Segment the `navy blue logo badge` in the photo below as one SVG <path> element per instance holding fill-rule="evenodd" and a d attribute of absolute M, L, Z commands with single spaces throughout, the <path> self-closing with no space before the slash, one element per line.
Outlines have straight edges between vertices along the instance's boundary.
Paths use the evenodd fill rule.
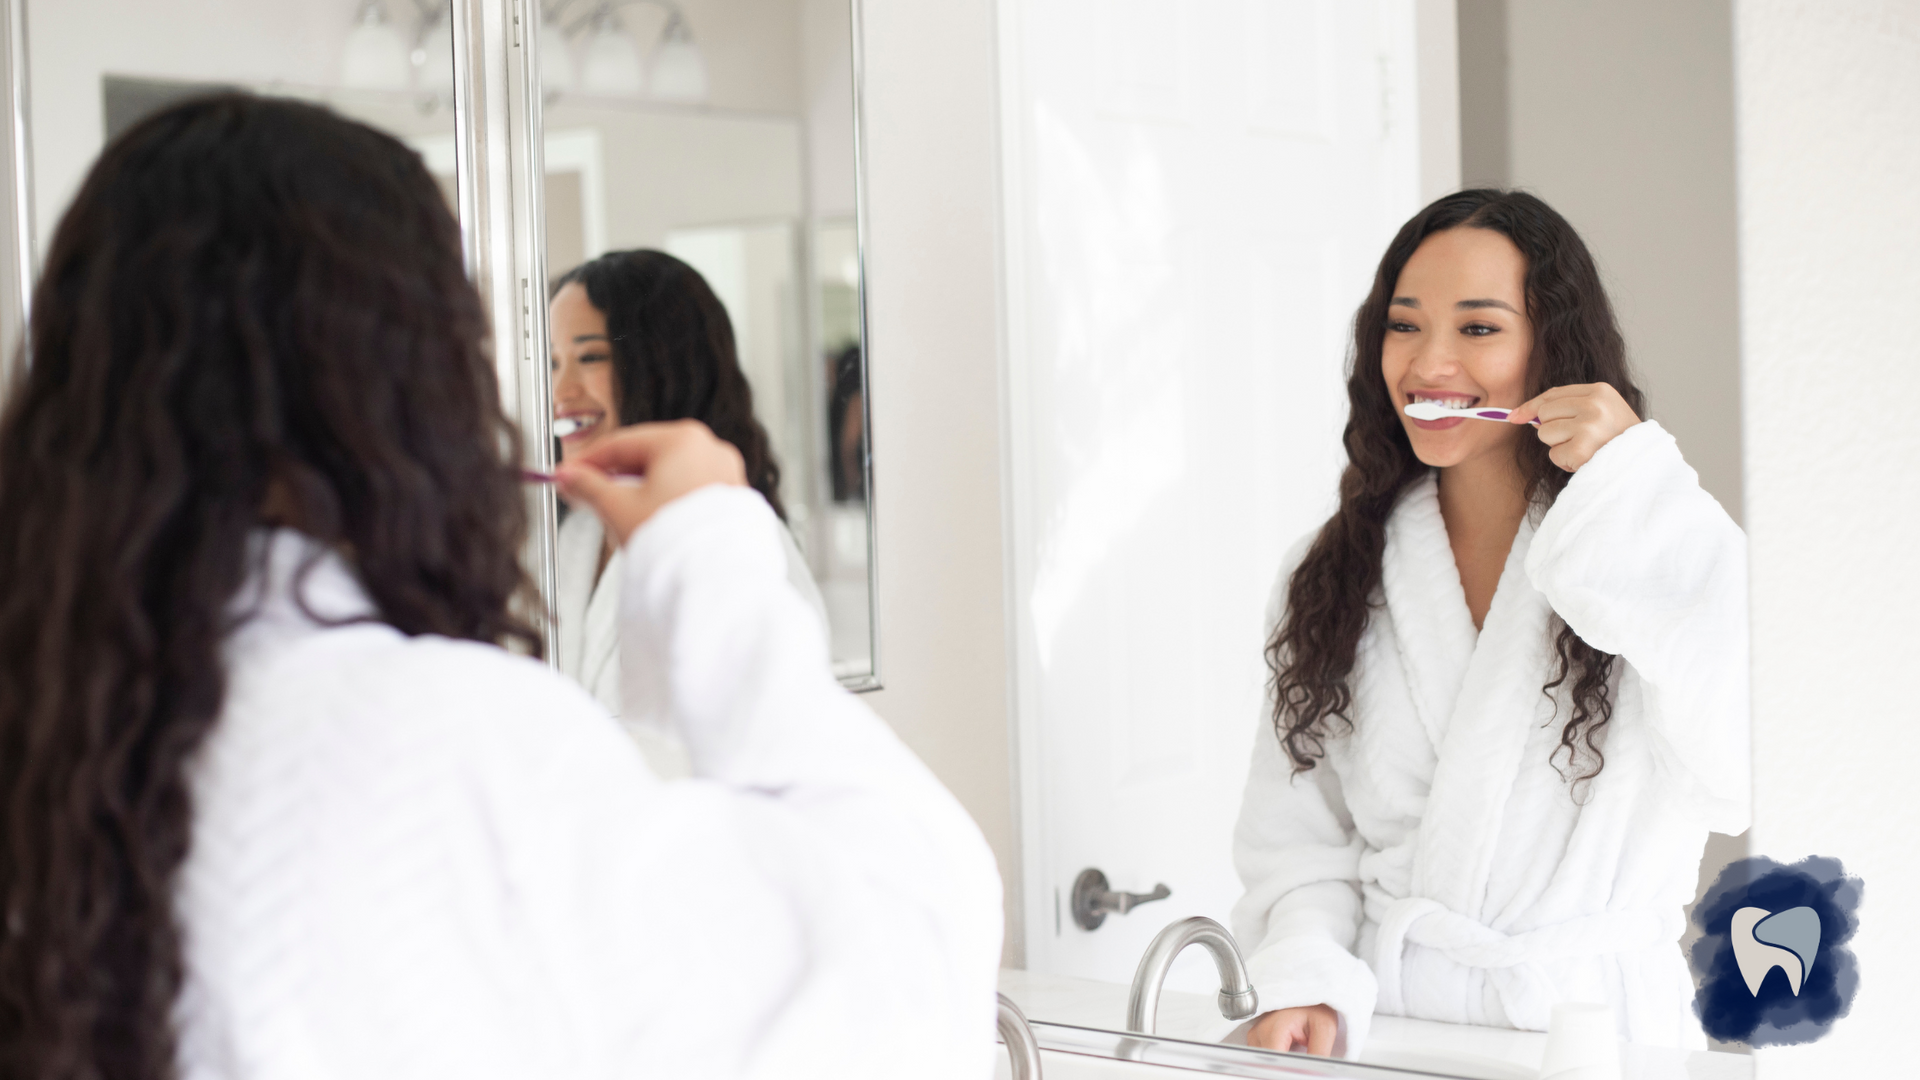
<path fill-rule="evenodd" d="M 1848 877 L 1837 859 L 1811 857 L 1789 866 L 1758 855 L 1727 866 L 1694 909 L 1693 918 L 1705 935 L 1692 946 L 1690 959 L 1698 984 L 1694 1007 L 1707 1034 L 1715 1039 L 1755 1046 L 1807 1043 L 1822 1037 L 1849 1010 L 1859 981 L 1857 961 L 1844 946 L 1858 928 L 1857 910 L 1863 889 L 1860 879 Z"/>

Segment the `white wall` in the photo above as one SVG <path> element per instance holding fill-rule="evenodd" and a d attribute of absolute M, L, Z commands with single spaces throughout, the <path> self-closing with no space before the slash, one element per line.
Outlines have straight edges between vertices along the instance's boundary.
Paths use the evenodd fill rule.
<path fill-rule="evenodd" d="M 1920 305 L 1920 4 L 1916 0 L 1739 0 L 1736 17 L 1747 513 L 1753 570 L 1756 850 L 1784 861 L 1815 853 L 1839 858 L 1866 883 L 1861 929 L 1852 945 L 1863 974 L 1855 1007 L 1825 1040 L 1804 1047 L 1763 1050 L 1757 1056 L 1760 1079 L 1912 1076 L 1916 1052 L 1913 1012 L 1920 943 L 1912 921 L 1920 900 L 1920 849 L 1913 795 L 1920 729 L 1914 686 L 1920 647 L 1920 581 L 1913 538 L 1920 529 L 1920 426 L 1899 414 L 1920 358 L 1913 322 Z"/>
<path fill-rule="evenodd" d="M 1003 611 L 997 216 L 996 69 L 994 0 L 864 0 L 870 291 L 875 506 L 879 536 L 879 615 L 884 689 L 866 697 L 961 800 L 992 843 L 1011 896 L 1018 896 L 1019 855 L 1014 831 L 1007 712 L 1007 649 Z M 1017 905 L 1009 905 L 1006 960 L 1017 967 L 1024 959 Z"/>

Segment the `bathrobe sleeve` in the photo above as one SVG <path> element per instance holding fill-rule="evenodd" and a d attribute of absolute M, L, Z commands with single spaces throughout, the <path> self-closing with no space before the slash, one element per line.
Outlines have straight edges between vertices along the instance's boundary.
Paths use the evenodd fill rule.
<path fill-rule="evenodd" d="M 1269 703 L 1261 715 L 1233 848 L 1236 868 L 1247 891 L 1232 911 L 1233 932 L 1245 955 L 1262 1014 L 1281 1008 L 1325 1004 L 1339 1012 L 1343 1030 L 1337 1053 L 1356 1052 L 1364 1043 L 1378 992 L 1372 970 L 1355 952 L 1363 908 L 1357 867 L 1365 843 L 1355 830 L 1333 762 L 1324 758 L 1306 773 L 1296 774 L 1274 730 Z M 1288 581 L 1305 552 L 1310 537 L 1289 554 L 1269 602 L 1266 623 L 1269 641 L 1283 611 Z"/>
<path fill-rule="evenodd" d="M 1719 504 L 1704 491 L 1670 435 L 1654 421 L 1644 421 L 1614 438 L 1575 474 L 1542 521 L 1527 556 L 1526 571 L 1558 615 L 1591 646 L 1622 656 L 1642 683 L 1655 733 L 1669 766 L 1692 790 L 1710 830 L 1736 835 L 1747 827 L 1750 811 L 1749 719 L 1749 641 L 1746 537 Z"/>
<path fill-rule="evenodd" d="M 775 517 L 757 493 L 717 485 L 673 501 L 633 535 L 624 550 L 623 685 L 629 716 L 677 726 L 692 753 L 693 779 L 655 781 L 610 724 L 577 724 L 576 746 L 547 771 L 568 823 L 546 839 L 535 887 L 568 878 L 548 957 L 579 976 L 558 980 L 581 998 L 564 1012 L 589 1033 L 599 1067 L 571 1073 L 660 1077 L 891 1077 L 910 1061 L 917 1076 L 974 1077 L 991 1071 L 1001 910 L 1000 886 L 990 850 L 964 810 L 878 718 L 832 679 L 819 620 L 789 584 Z"/>

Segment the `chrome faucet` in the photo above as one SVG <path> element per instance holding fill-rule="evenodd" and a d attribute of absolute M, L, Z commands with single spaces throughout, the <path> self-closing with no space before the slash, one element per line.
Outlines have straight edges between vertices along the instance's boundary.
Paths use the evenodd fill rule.
<path fill-rule="evenodd" d="M 1037 1041 L 1023 1013 L 1014 1002 L 1003 994 L 997 994 L 998 1006 L 997 1029 L 1012 1058 L 1011 1080 L 1041 1080 L 1041 1062 Z"/>
<path fill-rule="evenodd" d="M 1220 977 L 1221 987 L 1216 999 L 1222 1016 L 1229 1020 L 1243 1020 L 1256 1014 L 1258 1007 L 1257 995 L 1251 984 L 1237 946 L 1226 929 L 1214 920 L 1201 916 L 1194 916 L 1173 923 L 1158 934 L 1145 953 L 1134 978 L 1129 996 L 1127 1030 L 1142 1034 L 1153 1034 L 1163 981 L 1175 958 L 1189 945 L 1199 944 L 1211 954 Z"/>

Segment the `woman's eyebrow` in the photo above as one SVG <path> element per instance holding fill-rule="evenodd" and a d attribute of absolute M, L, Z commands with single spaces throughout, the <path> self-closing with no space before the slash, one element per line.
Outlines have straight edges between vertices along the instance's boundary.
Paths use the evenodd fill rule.
<path fill-rule="evenodd" d="M 1457 310 L 1469 310 L 1491 308 L 1499 308 L 1516 314 L 1520 313 L 1509 304 L 1503 301 L 1495 299 L 1471 299 L 1458 302 L 1455 306 Z"/>
<path fill-rule="evenodd" d="M 1403 306 L 1415 309 L 1419 309 L 1421 306 L 1417 298 L 1409 297 L 1395 297 L 1390 302 L 1390 306 Z"/>
<path fill-rule="evenodd" d="M 576 335 L 573 339 L 574 343 L 578 344 L 597 341 L 604 342 L 611 340 L 606 335 L 586 334 L 584 335 Z"/>

